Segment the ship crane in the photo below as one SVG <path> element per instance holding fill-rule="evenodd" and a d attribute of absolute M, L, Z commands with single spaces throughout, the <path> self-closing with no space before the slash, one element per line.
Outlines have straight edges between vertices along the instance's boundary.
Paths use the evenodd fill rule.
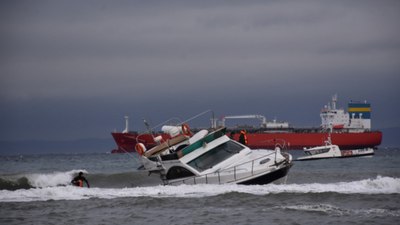
<path fill-rule="evenodd" d="M 226 116 L 222 118 L 221 123 L 222 126 L 225 126 L 225 123 L 226 119 L 257 119 L 261 120 L 261 125 L 262 127 L 266 127 L 266 123 L 267 124 L 265 116 L 259 115 L 238 115 L 236 116 Z"/>

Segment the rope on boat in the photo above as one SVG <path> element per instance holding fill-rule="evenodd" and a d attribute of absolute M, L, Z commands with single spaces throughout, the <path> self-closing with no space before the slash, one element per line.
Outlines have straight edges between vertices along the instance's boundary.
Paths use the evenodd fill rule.
<path fill-rule="evenodd" d="M 127 154 L 134 159 L 135 162 L 139 164 L 143 164 L 133 155 L 133 153 L 127 151 L 123 148 L 121 146 L 120 150 L 121 149 Z"/>
<path fill-rule="evenodd" d="M 179 125 L 181 125 L 188 122 L 201 116 L 209 112 L 213 112 L 212 111 L 210 108 L 209 110 L 207 110 L 192 117 L 184 121 Z"/>

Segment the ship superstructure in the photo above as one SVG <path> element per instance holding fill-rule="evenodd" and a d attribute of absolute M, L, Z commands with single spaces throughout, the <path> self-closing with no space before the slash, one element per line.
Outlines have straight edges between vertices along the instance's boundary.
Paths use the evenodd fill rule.
<path fill-rule="evenodd" d="M 366 101 L 362 102 L 355 102 L 351 101 L 348 105 L 348 113 L 343 109 L 337 109 L 336 105 L 337 101 L 337 95 L 334 95 L 331 102 L 322 109 L 320 114 L 321 120 L 321 127 L 325 129 L 333 128 L 334 129 L 349 129 L 349 132 L 361 132 L 371 130 L 371 104 Z"/>

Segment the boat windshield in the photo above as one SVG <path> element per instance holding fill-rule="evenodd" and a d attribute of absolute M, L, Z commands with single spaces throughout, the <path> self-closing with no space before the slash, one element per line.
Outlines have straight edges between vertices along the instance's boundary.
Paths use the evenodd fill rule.
<path fill-rule="evenodd" d="M 305 153 L 309 155 L 314 155 L 319 154 L 326 153 L 330 151 L 330 148 L 322 148 L 324 149 L 319 149 L 308 151 Z"/>
<path fill-rule="evenodd" d="M 201 172 L 212 167 L 228 158 L 244 149 L 243 146 L 240 145 L 232 141 L 228 141 L 212 149 L 193 160 L 188 163 L 190 166 Z"/>

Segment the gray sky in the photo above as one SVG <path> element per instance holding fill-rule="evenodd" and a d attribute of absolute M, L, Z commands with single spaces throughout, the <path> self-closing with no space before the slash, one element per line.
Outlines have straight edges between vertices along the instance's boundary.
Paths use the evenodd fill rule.
<path fill-rule="evenodd" d="M 131 126 L 143 130 L 141 119 L 146 118 L 155 124 L 176 116 L 184 120 L 207 109 L 213 109 L 216 116 L 242 114 L 263 114 L 269 119 L 286 120 L 296 126 L 316 126 L 320 124 L 319 111 L 336 92 L 339 97 L 339 105 L 346 108 L 349 100 L 367 100 L 372 103 L 373 128 L 400 127 L 399 85 L 400 81 L 400 1 L 167 1 L 6 1 L 0 1 L 0 128 L 1 140 L 63 140 L 94 137 L 110 137 L 110 131 L 124 129 L 123 115 L 131 116 Z"/>

